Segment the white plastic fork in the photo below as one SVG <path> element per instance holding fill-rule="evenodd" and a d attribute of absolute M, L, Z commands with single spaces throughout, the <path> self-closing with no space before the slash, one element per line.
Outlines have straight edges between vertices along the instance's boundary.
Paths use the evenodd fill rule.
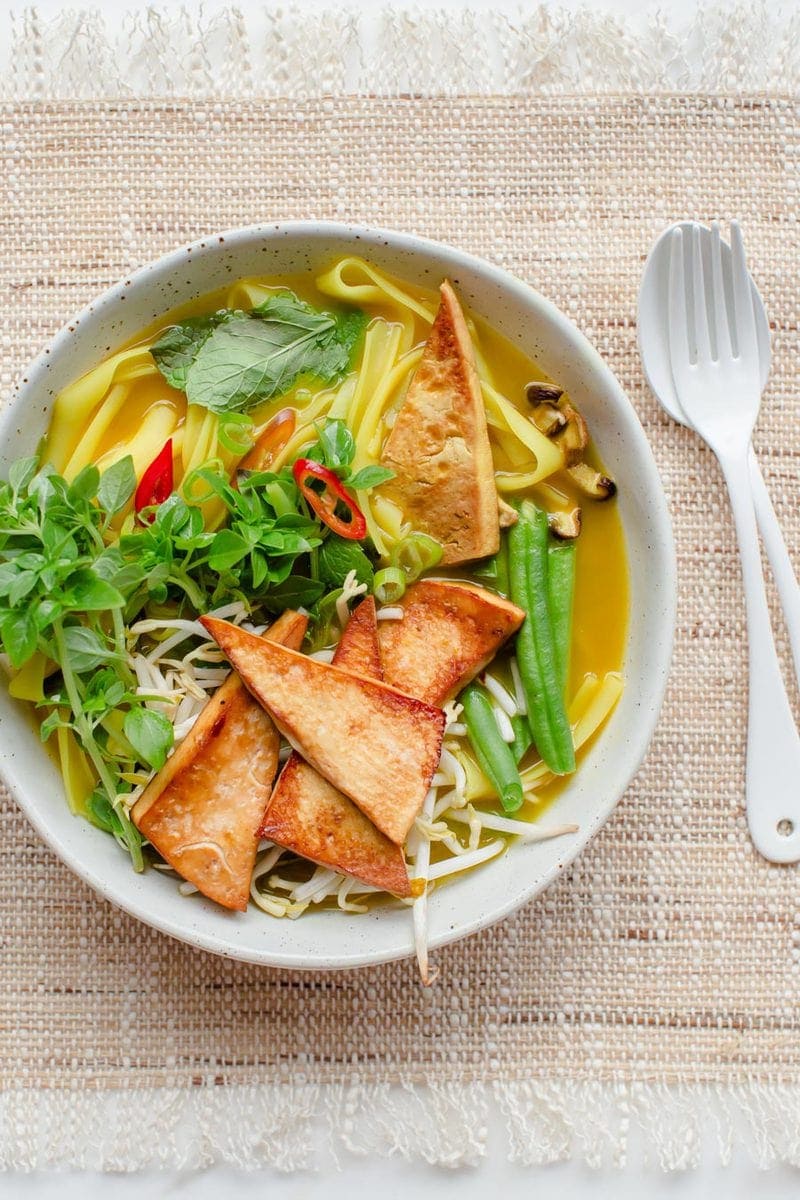
<path fill-rule="evenodd" d="M 690 253 L 684 254 L 684 225 L 672 234 L 669 277 L 669 355 L 676 395 L 689 422 L 717 456 L 727 484 L 739 546 L 745 595 L 749 656 L 749 696 L 746 777 L 746 813 L 753 843 L 762 855 L 775 862 L 800 861 L 800 742 L 785 687 L 771 629 L 749 474 L 749 447 L 761 400 L 755 318 L 741 232 L 737 222 L 731 222 L 731 258 L 733 313 L 726 306 L 719 228 L 712 226 L 711 279 L 705 278 L 698 226 L 692 229 Z"/>

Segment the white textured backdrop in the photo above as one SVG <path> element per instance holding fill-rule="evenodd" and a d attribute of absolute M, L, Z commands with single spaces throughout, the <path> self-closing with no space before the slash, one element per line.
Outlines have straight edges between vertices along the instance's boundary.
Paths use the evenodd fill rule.
<path fill-rule="evenodd" d="M 387 69 L 385 47 L 426 37 L 432 11 L 447 11 L 452 38 L 448 54 L 435 39 L 429 54 L 413 64 L 431 80 L 481 90 L 506 90 L 521 83 L 555 90 L 710 89 L 734 77 L 734 86 L 791 90 L 798 71 L 800 3 L 753 3 L 740 8 L 740 37 L 733 37 L 729 5 L 710 6 L 702 15 L 693 0 L 665 0 L 663 7 L 630 0 L 596 0 L 588 7 L 575 1 L 543 6 L 471 0 L 474 18 L 464 18 L 465 0 L 415 5 L 413 14 L 385 21 L 375 0 L 351 0 L 335 20 L 347 23 L 354 40 L 343 64 L 324 46 L 318 51 L 329 63 L 334 76 L 321 76 L 322 84 L 358 87 L 378 69 L 386 87 L 408 85 L 409 60 L 400 53 Z M 8 24 L 0 27 L 0 94 L 99 95 L 118 88 L 121 79 L 128 90 L 236 91 L 236 72 L 225 59 L 225 38 L 238 28 L 256 46 L 283 30 L 288 49 L 302 39 L 305 13 L 313 22 L 330 4 L 303 0 L 290 7 L 240 0 L 234 8 L 217 0 L 201 5 L 161 1 L 159 18 L 146 13 L 146 5 L 126 6 L 118 0 L 95 0 L 91 17 L 76 17 L 59 0 L 40 0 L 35 18 L 23 3 L 11 4 Z M 524 1169 L 492 1156 L 474 1171 L 444 1172 L 404 1163 L 350 1162 L 339 1176 L 319 1179 L 300 1175 L 286 1180 L 269 1171 L 246 1177 L 223 1167 L 190 1176 L 150 1173 L 130 1178 L 87 1175 L 0 1177 L 0 1196 L 95 1200 L 110 1196 L 179 1196 L 194 1200 L 208 1197 L 277 1195 L 288 1200 L 343 1200 L 378 1192 L 388 1200 L 411 1194 L 419 1200 L 470 1200 L 498 1191 L 510 1198 L 533 1196 L 577 1200 L 588 1196 L 618 1200 L 691 1200 L 724 1194 L 730 1200 L 786 1198 L 800 1194 L 800 1173 L 789 1168 L 757 1173 L 743 1154 L 726 1170 L 710 1165 L 682 1177 L 660 1175 L 656 1164 L 645 1164 L 634 1148 L 624 1173 L 593 1172 L 574 1162 L 540 1170 Z M 503 29 L 521 21 L 542 32 L 539 73 L 536 79 L 503 78 Z M 280 90 L 271 63 L 262 60 L 246 67 L 267 91 Z M 33 30 L 39 40 L 33 57 L 19 52 L 19 39 Z M 200 42 L 207 31 L 220 50 L 207 53 Z M 121 73 L 111 48 L 117 48 L 127 65 Z M 169 70 L 169 51 L 180 45 Z M 607 68 L 602 79 L 595 72 L 600 64 Z"/>

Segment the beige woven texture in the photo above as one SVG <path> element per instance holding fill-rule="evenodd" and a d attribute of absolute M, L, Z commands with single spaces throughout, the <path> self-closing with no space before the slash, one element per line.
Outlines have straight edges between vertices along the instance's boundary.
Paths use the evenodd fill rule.
<path fill-rule="evenodd" d="M 5 1086 L 127 1088 L 230 1082 L 548 1079 L 733 1083 L 799 1081 L 800 894 L 797 869 L 770 866 L 753 853 L 742 810 L 746 667 L 742 599 L 731 526 L 715 462 L 692 435 L 669 424 L 646 389 L 636 346 L 636 294 L 645 254 L 655 235 L 675 217 L 739 216 L 773 328 L 774 365 L 756 441 L 790 548 L 800 551 L 797 479 L 800 453 L 798 107 L 787 101 L 490 99 L 67 104 L 3 107 L 0 200 L 1 363 L 5 388 L 71 312 L 123 273 L 204 232 L 265 219 L 327 217 L 378 223 L 439 238 L 504 265 L 551 297 L 594 341 L 627 389 L 654 449 L 671 504 L 679 552 L 680 600 L 674 668 L 662 720 L 645 766 L 603 832 L 555 887 L 503 924 L 437 954 L 441 980 L 422 992 L 411 962 L 337 975 L 297 975 L 224 961 L 169 940 L 102 902 L 49 853 L 6 794 L 0 797 L 0 1080 Z"/>

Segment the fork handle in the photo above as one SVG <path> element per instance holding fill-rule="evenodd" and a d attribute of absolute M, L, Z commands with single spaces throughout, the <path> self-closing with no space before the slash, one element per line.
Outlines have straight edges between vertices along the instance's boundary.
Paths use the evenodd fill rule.
<path fill-rule="evenodd" d="M 800 589 L 789 554 L 756 454 L 751 444 L 749 461 L 750 479 L 757 522 L 766 554 L 771 567 L 783 614 L 792 653 L 796 678 L 800 686 Z"/>
<path fill-rule="evenodd" d="M 766 858 L 776 862 L 800 862 L 800 736 L 795 725 L 782 675 L 772 632 L 762 567 L 750 474 L 749 453 L 722 452 L 719 456 L 729 493 L 739 546 L 746 606 L 749 659 L 749 699 L 746 774 L 746 810 L 751 836 L 756 849 Z"/>

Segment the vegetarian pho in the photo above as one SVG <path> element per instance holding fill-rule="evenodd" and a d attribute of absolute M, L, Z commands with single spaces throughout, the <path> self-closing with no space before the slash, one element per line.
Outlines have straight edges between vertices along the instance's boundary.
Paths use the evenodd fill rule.
<path fill-rule="evenodd" d="M 443 280 L 438 294 L 391 279 L 365 261 L 350 256 L 315 278 L 247 279 L 174 312 L 59 394 L 42 454 L 15 463 L 0 490 L 0 630 L 14 696 L 35 706 L 43 740 L 55 748 L 71 809 L 114 837 L 140 872 L 146 865 L 181 876 L 180 888 L 239 911 L 251 903 L 273 917 L 297 917 L 319 904 L 355 913 L 378 901 L 411 905 L 422 974 L 427 978 L 426 917 L 429 885 L 493 859 L 515 840 L 567 836 L 576 829 L 548 823 L 542 812 L 620 696 L 627 602 L 625 557 L 612 480 L 596 467 L 585 423 L 566 396 L 517 349 L 463 309 L 455 287 Z"/>

